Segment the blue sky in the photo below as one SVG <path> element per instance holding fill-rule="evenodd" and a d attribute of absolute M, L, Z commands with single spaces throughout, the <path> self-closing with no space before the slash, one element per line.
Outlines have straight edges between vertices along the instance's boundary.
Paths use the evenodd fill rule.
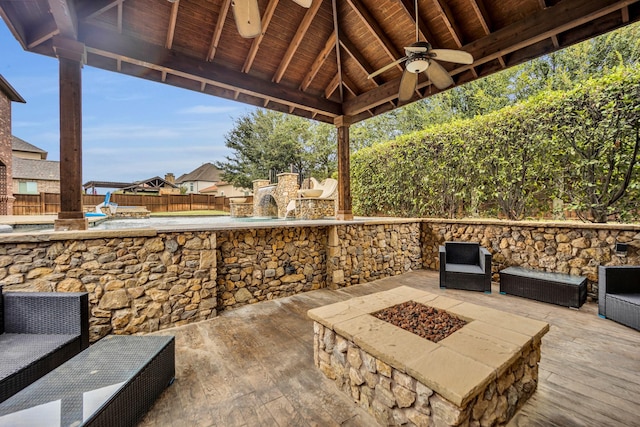
<path fill-rule="evenodd" d="M 164 177 L 165 173 L 172 172 L 177 177 L 194 169 L 204 163 L 219 161 L 232 154 L 224 144 L 224 135 L 231 130 L 234 119 L 252 110 L 250 106 L 199 93 L 85 66 L 82 73 L 83 87 L 83 182 L 91 180 L 128 182 L 158 176 Z M 13 103 L 13 134 L 47 151 L 49 160 L 59 160 L 59 122 L 58 63 L 56 59 L 36 54 L 25 52 L 0 18 L 0 72 L 28 103 Z"/>

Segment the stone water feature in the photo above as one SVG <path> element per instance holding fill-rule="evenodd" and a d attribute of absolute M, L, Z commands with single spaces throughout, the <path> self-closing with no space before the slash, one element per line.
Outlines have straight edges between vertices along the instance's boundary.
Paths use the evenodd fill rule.
<path fill-rule="evenodd" d="M 253 203 L 238 203 L 231 200 L 231 217 L 281 218 L 286 219 L 298 218 L 303 219 L 318 219 L 333 216 L 336 210 L 337 191 L 329 198 L 309 197 L 300 192 L 297 173 L 282 173 L 277 175 L 277 183 L 272 185 L 268 179 L 253 180 Z"/>

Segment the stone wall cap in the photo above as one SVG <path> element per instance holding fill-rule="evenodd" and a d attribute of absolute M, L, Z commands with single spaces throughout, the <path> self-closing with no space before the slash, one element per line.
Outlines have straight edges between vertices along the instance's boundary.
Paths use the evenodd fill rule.
<path fill-rule="evenodd" d="M 589 223 L 578 221 L 564 221 L 552 220 L 548 221 L 540 220 L 525 220 L 521 221 L 494 219 L 488 218 L 460 218 L 456 219 L 436 218 L 421 218 L 420 221 L 426 223 L 483 225 L 493 225 L 515 227 L 557 228 L 580 229 L 607 229 L 631 231 L 640 231 L 640 224 L 604 223 Z"/>

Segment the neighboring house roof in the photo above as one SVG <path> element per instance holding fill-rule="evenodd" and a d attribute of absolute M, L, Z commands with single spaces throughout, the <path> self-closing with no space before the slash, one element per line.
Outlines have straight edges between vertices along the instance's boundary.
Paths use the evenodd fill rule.
<path fill-rule="evenodd" d="M 26 102 L 14 88 L 6 81 L 2 75 L 0 75 L 0 91 L 4 92 L 11 101 L 15 102 L 26 103 Z"/>
<path fill-rule="evenodd" d="M 133 184 L 129 182 L 125 183 L 121 182 L 99 181 L 89 181 L 82 185 L 85 189 L 90 188 L 123 188 L 128 187 Z"/>
<path fill-rule="evenodd" d="M 216 182 L 220 181 L 223 171 L 214 166 L 212 163 L 205 163 L 189 173 L 181 175 L 176 181 L 177 185 L 178 184 L 191 181 L 203 181 Z"/>
<path fill-rule="evenodd" d="M 47 155 L 47 151 L 41 149 L 17 137 L 12 135 L 12 150 L 15 151 L 27 152 L 40 154 L 42 159 L 46 160 Z"/>
<path fill-rule="evenodd" d="M 12 174 L 14 179 L 46 180 L 55 181 L 60 181 L 60 163 L 57 161 L 53 161 L 30 159 L 23 159 L 14 155 L 12 159 L 13 164 L 12 169 Z"/>
<path fill-rule="evenodd" d="M 214 184 L 199 191 L 201 193 L 214 193 L 218 191 L 218 186 Z"/>
<path fill-rule="evenodd" d="M 178 186 L 158 176 L 157 176 L 144 180 L 137 181 L 126 187 L 122 187 L 123 191 L 144 192 L 156 192 L 163 188 L 178 188 Z"/>

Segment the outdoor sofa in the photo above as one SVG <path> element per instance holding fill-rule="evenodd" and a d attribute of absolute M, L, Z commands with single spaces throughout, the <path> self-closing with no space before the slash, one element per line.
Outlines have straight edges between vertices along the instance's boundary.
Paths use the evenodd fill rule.
<path fill-rule="evenodd" d="M 445 242 L 444 246 L 439 246 L 440 276 L 440 287 L 445 288 L 491 292 L 491 268 L 492 256 L 488 250 L 473 242 Z"/>
<path fill-rule="evenodd" d="M 606 318 L 638 330 L 640 330 L 640 266 L 599 266 L 598 291 L 598 313 L 600 317 Z"/>
<path fill-rule="evenodd" d="M 10 397 L 85 349 L 89 346 L 88 293 L 68 293 L 46 292 L 42 293 L 24 292 L 3 292 L 0 285 L 0 403 Z"/>

